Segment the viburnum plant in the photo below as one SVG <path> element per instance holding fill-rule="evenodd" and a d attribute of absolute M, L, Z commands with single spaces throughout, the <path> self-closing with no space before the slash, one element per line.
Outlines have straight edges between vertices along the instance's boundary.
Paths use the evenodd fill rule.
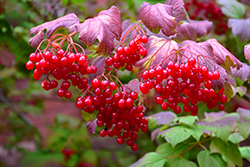
<path fill-rule="evenodd" d="M 115 136 L 118 144 L 126 143 L 133 151 L 138 151 L 137 134 L 140 130 L 145 133 L 150 129 L 155 129 L 151 136 L 153 140 L 156 134 L 165 138 L 167 142 L 159 146 L 156 151 L 146 155 L 132 166 L 144 166 L 148 164 L 155 166 L 197 166 L 194 162 L 188 161 L 189 157 L 186 153 L 196 146 L 200 146 L 206 150 L 197 153 L 197 163 L 201 166 L 206 166 L 204 159 L 211 161 L 206 163 L 216 166 L 224 166 L 232 163 L 242 167 L 242 156 L 238 148 L 235 144 L 245 139 L 250 132 L 245 129 L 250 120 L 240 110 L 236 113 L 226 116 L 224 104 L 237 93 L 244 95 L 246 91 L 245 87 L 236 84 L 235 77 L 245 82 L 250 76 L 248 65 L 241 62 L 234 56 L 215 39 L 210 39 L 203 42 L 197 42 L 198 38 L 207 35 L 212 28 L 212 21 L 199 21 L 189 20 L 182 0 L 167 0 L 165 4 L 158 3 L 154 5 L 145 2 L 141 5 L 139 15 L 141 20 L 135 21 L 129 20 L 121 21 L 120 11 L 114 6 L 107 10 L 102 11 L 95 17 L 81 22 L 75 14 L 71 13 L 52 21 L 44 23 L 31 29 L 31 34 L 35 36 L 29 39 L 31 46 L 37 48 L 35 52 L 30 54 L 26 67 L 29 70 L 33 70 L 33 78 L 41 81 L 41 86 L 46 90 L 56 89 L 59 97 L 71 98 L 72 94 L 69 89 L 72 86 L 76 87 L 80 92 L 76 100 L 76 107 L 83 110 L 82 115 L 86 121 L 93 121 L 88 123 L 89 128 L 94 129 L 98 126 L 103 128 L 100 132 L 101 137 L 107 136 L 111 137 Z M 137 77 L 124 85 L 116 74 L 118 70 L 127 70 L 133 72 Z M 205 114 L 205 119 L 200 122 L 197 116 L 200 103 L 205 103 L 207 108 L 221 111 L 223 112 Z M 164 112 L 145 117 L 146 111 L 158 104 Z M 176 117 L 182 112 L 191 114 L 193 116 Z M 229 140 L 230 134 L 237 134 L 238 139 L 233 139 Z M 209 151 L 202 143 L 211 144 Z M 219 118 L 212 119 L 217 113 Z M 234 158 L 232 153 L 237 154 Z M 187 145 L 194 143 L 191 147 Z"/>

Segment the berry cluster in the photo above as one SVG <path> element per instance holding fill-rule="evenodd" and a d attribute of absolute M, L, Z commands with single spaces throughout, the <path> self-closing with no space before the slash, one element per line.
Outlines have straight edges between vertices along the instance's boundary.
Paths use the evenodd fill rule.
<path fill-rule="evenodd" d="M 112 66 L 117 69 L 126 65 L 126 69 L 129 71 L 132 71 L 133 69 L 133 64 L 134 66 L 136 62 L 140 60 L 142 56 L 146 56 L 147 52 L 147 50 L 142 43 L 144 43 L 144 44 L 148 42 L 148 38 L 146 35 L 140 36 L 142 35 L 137 35 L 133 41 L 132 39 L 129 43 L 129 45 L 124 47 L 120 46 L 116 49 L 116 53 L 113 56 L 106 59 L 106 63 L 108 66 Z"/>
<path fill-rule="evenodd" d="M 37 80 L 41 78 L 42 74 L 48 74 L 44 81 L 42 81 L 41 86 L 46 90 L 57 88 L 58 84 L 57 80 L 63 80 L 60 86 L 60 88 L 57 92 L 58 96 L 61 97 L 70 98 L 72 93 L 68 90 L 71 85 L 76 86 L 81 90 L 88 88 L 88 79 L 83 76 L 86 74 L 96 73 L 97 69 L 94 65 L 88 66 L 87 63 L 87 56 L 82 53 L 65 52 L 63 49 L 58 49 L 55 53 L 48 51 L 44 53 L 41 52 L 37 53 L 30 53 L 29 60 L 26 64 L 26 68 L 29 70 L 35 69 L 33 73 L 33 77 Z M 53 77 L 56 79 L 50 81 L 48 77 L 51 71 Z"/>
<path fill-rule="evenodd" d="M 218 105 L 219 110 L 224 110 L 224 106 L 223 104 L 227 102 L 227 97 L 223 93 L 224 89 L 221 89 L 217 94 L 213 88 L 212 80 L 217 80 L 220 78 L 220 74 L 216 71 L 210 72 L 206 66 L 197 65 L 195 58 L 189 58 L 187 63 L 184 64 L 174 63 L 170 60 L 167 64 L 167 67 L 164 69 L 160 66 L 144 71 L 142 75 L 144 82 L 140 84 L 139 88 L 143 94 L 147 94 L 150 90 L 154 88 L 156 92 L 160 94 L 160 95 L 156 97 L 156 103 L 161 105 L 162 110 L 172 109 L 177 114 L 181 112 L 181 107 L 177 105 L 182 102 L 184 112 L 191 112 L 191 114 L 195 116 L 198 112 L 198 107 L 195 105 L 200 101 L 207 103 L 207 108 L 211 109 L 216 107 L 218 103 L 222 103 Z"/>
<path fill-rule="evenodd" d="M 116 83 L 112 81 L 106 80 L 100 80 L 97 78 L 93 78 L 91 88 L 93 92 L 90 95 L 82 96 L 77 99 L 76 105 L 79 109 L 83 109 L 85 112 L 92 113 L 96 110 L 98 111 L 97 116 L 97 125 L 100 127 L 105 126 L 105 129 L 100 132 L 100 136 L 104 137 L 108 135 L 110 137 L 117 136 L 116 140 L 118 144 L 123 144 L 126 139 L 126 144 L 131 147 L 131 150 L 135 151 L 139 148 L 134 142 L 137 138 L 137 133 L 141 128 L 141 131 L 145 133 L 148 129 L 147 125 L 148 121 L 144 116 L 143 112 L 143 108 L 141 105 L 137 106 L 136 105 L 138 102 L 138 95 L 136 92 L 132 91 L 128 93 L 125 89 L 123 91 L 119 91 Z"/>
<path fill-rule="evenodd" d="M 219 35 L 224 34 L 227 30 L 228 28 L 227 23 L 227 19 L 225 15 L 222 12 L 219 6 L 217 6 L 215 2 L 210 0 L 209 2 L 200 1 L 196 0 L 192 0 L 192 2 L 186 2 L 185 7 L 186 10 L 192 14 L 190 18 L 194 20 L 195 19 L 205 19 L 212 20 L 215 24 L 216 25 L 215 29 L 215 33 Z M 192 10 L 193 8 L 194 6 L 194 10 Z"/>

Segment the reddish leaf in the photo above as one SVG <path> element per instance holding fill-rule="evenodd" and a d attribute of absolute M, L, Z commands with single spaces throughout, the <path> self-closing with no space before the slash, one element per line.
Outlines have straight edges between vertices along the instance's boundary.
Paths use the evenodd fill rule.
<path fill-rule="evenodd" d="M 77 32 L 79 32 L 79 39 L 84 42 L 85 45 L 89 46 L 93 44 L 96 40 L 97 39 L 99 40 L 100 44 L 97 52 L 101 54 L 107 54 L 111 52 L 114 48 L 114 38 L 119 39 L 122 33 L 121 18 L 120 12 L 116 7 L 112 6 L 110 9 L 101 11 L 98 15 L 97 17 L 92 18 L 88 19 L 81 24 L 80 23 L 77 27 Z"/>
<path fill-rule="evenodd" d="M 87 123 L 86 127 L 87 125 L 87 130 L 92 134 L 96 134 L 96 130 L 97 124 L 96 123 L 97 119 L 95 119 L 92 123 L 91 121 L 87 122 Z"/>
<path fill-rule="evenodd" d="M 172 55 L 178 48 L 178 44 L 174 41 L 173 40 L 169 41 L 163 38 L 160 38 L 153 36 L 149 38 L 149 41 L 146 45 L 146 47 L 148 51 L 147 56 L 144 57 L 139 61 L 135 64 L 134 71 L 138 79 L 140 79 L 142 72 L 148 69 L 152 66 L 157 65 L 164 59 L 168 56 Z M 164 61 L 163 67 L 166 66 L 167 61 Z"/>
<path fill-rule="evenodd" d="M 250 44 L 246 45 L 245 44 L 244 51 L 245 57 L 249 62 L 250 60 Z"/>
<path fill-rule="evenodd" d="M 173 15 L 176 19 L 177 23 L 178 22 L 185 19 L 186 15 L 184 11 L 183 12 L 184 5 L 184 1 L 182 0 L 166 0 L 165 4 L 168 5 L 172 5 L 173 9 Z"/>
<path fill-rule="evenodd" d="M 155 32 L 153 33 L 158 33 L 160 30 L 161 29 L 164 34 L 168 36 L 171 35 L 175 34 L 174 29 L 176 28 L 177 24 L 175 17 L 173 17 L 173 15 L 172 11 L 173 7 L 169 5 L 166 5 L 158 3 L 154 5 L 152 5 L 146 2 L 143 2 L 143 3 L 141 6 L 139 13 L 139 15 L 142 21 L 149 30 Z"/>
<path fill-rule="evenodd" d="M 232 29 L 232 32 L 234 36 L 238 36 L 241 41 L 246 41 L 250 39 L 250 28 L 249 30 L 250 24 L 250 18 L 246 19 L 229 19 L 228 22 L 229 27 L 233 28 Z"/>
<path fill-rule="evenodd" d="M 191 23 L 190 23 L 195 30 L 196 30 L 198 38 L 199 37 L 207 35 L 212 29 L 213 25 L 213 23 L 211 22 L 206 20 L 202 21 L 191 20 Z"/>
<path fill-rule="evenodd" d="M 121 39 L 124 38 L 124 43 L 126 43 L 130 41 L 135 38 L 135 37 L 138 33 L 139 32 L 135 30 L 137 29 L 135 29 L 131 31 L 127 34 L 128 30 L 130 29 L 138 23 L 134 22 L 136 23 L 132 23 L 130 20 L 126 20 L 122 22 L 122 30 Z M 125 35 L 125 39 L 124 37 Z"/>
<path fill-rule="evenodd" d="M 210 39 L 206 41 L 206 42 L 210 44 L 213 50 L 213 55 L 214 53 L 216 63 L 220 65 L 224 65 L 226 60 L 226 56 L 229 56 L 237 66 L 237 67 L 241 67 L 242 65 L 242 63 L 233 55 L 223 46 L 215 39 Z"/>
<path fill-rule="evenodd" d="M 156 92 L 153 90 L 152 90 L 147 94 L 145 94 L 145 95 L 140 92 L 139 86 L 141 82 L 137 79 L 138 78 L 132 80 L 126 85 L 124 85 L 128 87 L 133 91 L 137 92 L 140 97 L 140 99 L 144 104 L 147 108 L 152 108 L 156 103 L 155 99 L 156 97 Z"/>
<path fill-rule="evenodd" d="M 39 43 L 43 40 L 43 31 L 46 30 L 47 30 L 46 34 L 46 38 L 50 38 L 55 31 L 59 28 L 64 28 L 70 32 L 72 32 L 76 31 L 76 30 L 75 26 L 79 24 L 79 20 L 77 16 L 73 13 L 71 13 L 64 16 L 52 21 L 44 23 L 31 29 L 30 32 L 31 35 L 37 34 L 34 37 L 30 38 L 29 42 L 32 47 L 37 47 Z"/>
<path fill-rule="evenodd" d="M 248 80 L 250 77 L 250 66 L 246 65 L 248 64 L 242 63 L 242 67 L 238 68 L 240 69 L 235 68 L 231 68 L 232 74 L 234 77 L 237 77 L 244 81 Z"/>

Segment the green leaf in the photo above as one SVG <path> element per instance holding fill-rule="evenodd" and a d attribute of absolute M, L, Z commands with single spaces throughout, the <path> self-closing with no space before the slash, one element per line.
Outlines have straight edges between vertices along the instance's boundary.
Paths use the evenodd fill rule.
<path fill-rule="evenodd" d="M 221 167 L 226 167 L 226 163 L 225 163 L 221 157 L 221 159 L 217 159 L 213 156 L 217 154 L 210 154 L 210 151 L 206 150 L 203 150 L 205 151 L 201 151 L 198 155 L 197 158 L 199 166 L 200 167 L 219 167 L 219 166 Z M 222 162 L 224 162 L 224 165 L 222 166 L 221 163 Z"/>
<path fill-rule="evenodd" d="M 244 5 L 240 3 L 236 0 L 217 0 L 217 1 L 222 7 L 221 6 L 222 13 L 229 17 L 239 19 L 245 14 L 245 9 Z"/>
<path fill-rule="evenodd" d="M 197 165 L 193 162 L 183 159 L 179 159 L 179 160 L 175 162 L 170 166 L 173 167 L 197 167 Z"/>
<path fill-rule="evenodd" d="M 160 145 L 159 145 L 156 150 L 156 152 L 160 154 L 162 157 L 166 159 L 166 166 L 170 166 L 172 164 L 176 161 L 177 161 L 181 158 L 178 155 L 185 151 L 185 150 L 189 148 L 189 146 L 183 143 L 181 143 L 177 145 L 173 148 L 170 143 L 165 143 Z M 183 154 L 182 157 L 187 159 L 189 156 L 189 152 L 187 152 Z"/>
<path fill-rule="evenodd" d="M 233 142 L 228 141 L 228 144 L 227 144 L 220 139 L 219 138 L 215 138 L 214 140 L 213 138 L 211 145 L 209 146 L 217 150 L 215 151 L 221 153 L 227 160 L 228 161 L 234 164 L 239 166 L 240 167 L 242 166 L 242 159 L 241 154 L 237 145 L 232 143 Z"/>
<path fill-rule="evenodd" d="M 228 139 L 230 141 L 235 144 L 239 143 L 244 140 L 244 139 L 240 133 L 234 133 L 230 134 L 230 135 Z"/>
<path fill-rule="evenodd" d="M 159 154 L 154 152 L 150 152 L 150 153 L 145 154 L 143 157 L 136 162 L 129 167 L 163 167 L 165 163 L 165 159 L 160 155 Z"/>
<path fill-rule="evenodd" d="M 201 127 L 197 126 L 196 127 L 192 127 L 188 125 L 177 125 L 179 126 L 172 127 L 166 130 L 159 132 L 159 135 L 163 136 L 166 140 L 167 142 L 171 143 L 172 146 L 175 147 L 175 145 L 181 142 L 186 140 L 187 139 L 191 136 L 193 136 L 198 142 L 203 132 L 203 131 Z"/>
<path fill-rule="evenodd" d="M 196 116 L 184 116 L 176 118 L 175 122 L 176 121 L 177 121 L 178 119 L 179 123 L 183 123 L 191 126 L 195 123 L 196 120 L 198 120 L 200 119 Z"/>
<path fill-rule="evenodd" d="M 249 135 L 250 133 L 250 127 L 249 129 L 250 125 L 250 122 L 246 122 L 240 123 L 238 122 L 237 124 L 239 132 L 245 140 Z"/>
<path fill-rule="evenodd" d="M 87 112 L 86 112 L 83 110 L 81 114 L 82 117 L 85 121 L 89 121 L 93 122 L 96 117 L 96 114 L 99 112 L 97 110 L 93 111 L 95 112 L 91 114 Z"/>
<path fill-rule="evenodd" d="M 28 167 L 26 166 L 33 167 L 38 167 L 42 166 L 47 163 L 52 162 L 63 163 L 64 159 L 62 154 L 59 152 L 54 152 L 56 153 L 46 151 L 44 150 L 39 150 L 39 151 L 27 153 L 21 160 L 20 164 L 20 167 Z"/>
<path fill-rule="evenodd" d="M 242 156 L 242 158 L 246 158 L 249 162 L 250 160 L 250 146 L 246 147 L 240 147 L 239 149 Z"/>

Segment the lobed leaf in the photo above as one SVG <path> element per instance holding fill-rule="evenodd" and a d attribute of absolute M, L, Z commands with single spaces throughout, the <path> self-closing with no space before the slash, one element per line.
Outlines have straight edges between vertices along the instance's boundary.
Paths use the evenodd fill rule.
<path fill-rule="evenodd" d="M 249 62 L 250 60 L 250 44 L 244 46 L 244 51 L 245 57 Z"/>
<path fill-rule="evenodd" d="M 114 38 L 119 39 L 121 35 L 122 32 L 121 19 L 120 11 L 114 6 L 113 5 L 110 9 L 101 11 L 96 17 L 88 19 L 82 23 L 78 25 L 77 26 L 76 28 L 79 33 L 79 38 L 85 45 L 89 46 L 93 44 L 97 39 L 99 40 L 100 44 L 97 51 L 99 54 L 103 54 L 105 55 L 110 53 L 114 48 Z"/>
<path fill-rule="evenodd" d="M 238 129 L 240 134 L 241 134 L 244 139 L 247 139 L 248 135 L 249 137 L 250 131 L 250 127 L 249 129 L 250 125 L 250 122 L 245 122 L 241 123 L 237 123 Z"/>
<path fill-rule="evenodd" d="M 147 55 L 135 64 L 134 69 L 135 74 L 140 81 L 141 77 L 141 74 L 146 70 L 153 66 L 157 65 L 163 60 L 174 53 L 178 48 L 178 44 L 174 41 L 173 40 L 169 41 L 163 38 L 159 38 L 154 36 L 150 36 L 152 37 L 149 37 L 149 41 L 145 46 L 148 51 Z M 166 66 L 167 61 L 164 61 L 163 68 Z"/>
<path fill-rule="evenodd" d="M 30 38 L 29 42 L 32 47 L 37 47 L 42 40 L 43 40 L 44 30 L 46 30 L 46 38 L 50 38 L 53 34 L 54 32 L 60 28 L 65 28 L 67 31 L 72 32 L 76 31 L 76 27 L 79 23 L 79 18 L 73 13 L 71 13 L 64 16 L 49 22 L 46 22 L 42 24 L 31 29 L 30 32 L 31 35 L 35 35 L 34 37 Z"/>
<path fill-rule="evenodd" d="M 174 29 L 177 27 L 177 23 L 175 17 L 173 17 L 173 13 L 172 12 L 173 8 L 172 6 L 159 3 L 152 5 L 146 2 L 143 2 L 143 3 L 141 6 L 139 13 L 140 18 L 146 27 L 151 31 L 155 33 L 158 33 L 160 30 L 161 29 L 163 33 L 164 34 L 168 36 L 175 34 L 175 33 Z"/>
<path fill-rule="evenodd" d="M 250 66 L 246 65 L 248 64 L 242 63 L 242 65 L 239 69 L 231 67 L 231 71 L 233 76 L 239 78 L 245 82 L 246 81 L 250 78 Z"/>
<path fill-rule="evenodd" d="M 230 135 L 228 139 L 230 141 L 235 144 L 237 144 L 241 142 L 242 141 L 244 141 L 244 139 L 241 134 L 237 132 L 238 133 L 234 133 L 230 134 Z"/>
<path fill-rule="evenodd" d="M 96 68 L 97 66 L 97 72 L 94 74 L 89 74 L 88 77 L 89 82 L 92 82 L 93 79 L 98 76 L 102 74 L 105 70 L 106 64 L 106 60 L 104 56 L 99 56 L 95 57 L 92 57 L 88 58 L 88 63 L 95 66 Z"/>
<path fill-rule="evenodd" d="M 227 160 L 228 161 L 233 163 L 234 164 L 239 166 L 240 167 L 242 166 L 242 158 L 241 154 L 237 145 L 232 143 L 232 142 L 229 141 L 228 144 L 227 144 L 218 138 L 214 138 L 216 139 L 213 139 L 211 144 L 210 147 L 213 147 L 218 152 L 222 154 Z"/>
<path fill-rule="evenodd" d="M 205 119 L 200 122 L 198 122 L 196 123 L 204 129 L 213 132 L 216 136 L 220 138 L 226 143 L 231 132 L 231 129 L 235 127 L 237 122 L 238 121 L 240 120 L 239 115 L 235 113 L 227 114 L 224 111 L 216 113 L 214 112 L 209 113 L 205 113 Z"/>
<path fill-rule="evenodd" d="M 178 155 L 185 151 L 185 150 L 189 148 L 189 146 L 183 143 L 178 144 L 173 148 L 170 143 L 164 143 L 160 145 L 159 145 L 156 150 L 156 152 L 164 158 L 166 159 L 166 166 L 169 166 L 180 159 L 181 159 Z M 183 154 L 182 157 L 188 159 L 189 155 L 189 152 L 187 152 Z"/>
<path fill-rule="evenodd" d="M 156 166 L 159 167 L 163 167 L 165 163 L 165 159 L 157 153 L 153 152 L 151 152 L 146 154 L 136 162 L 129 167 L 152 167 Z"/>
<path fill-rule="evenodd" d="M 186 140 L 187 139 L 191 136 L 192 136 L 198 141 L 203 133 L 203 129 L 198 126 L 197 127 L 193 127 L 186 125 L 177 125 L 179 126 L 172 127 L 166 130 L 164 130 L 158 133 L 160 135 L 158 136 L 163 136 L 166 140 L 168 142 L 174 147 L 179 143 Z"/>
<path fill-rule="evenodd" d="M 197 166 L 194 162 L 183 159 L 179 159 L 179 160 L 175 162 L 172 164 L 171 163 L 171 167 L 197 167 Z"/>
<path fill-rule="evenodd" d="M 250 24 L 250 18 L 247 19 L 229 19 L 228 22 L 228 26 L 233 29 L 232 30 L 233 35 L 239 37 L 239 38 L 242 42 L 246 41 L 250 39 L 250 32 L 249 28 Z"/>
<path fill-rule="evenodd" d="M 152 108 L 156 103 L 155 99 L 156 97 L 156 92 L 152 89 L 149 93 L 145 94 L 142 94 L 139 88 L 139 86 L 141 82 L 136 78 L 132 80 L 127 84 L 125 86 L 129 88 L 133 91 L 137 92 L 140 98 L 141 101 L 142 99 L 143 104 L 147 106 L 148 108 Z"/>
<path fill-rule="evenodd" d="M 185 19 L 186 17 L 186 15 L 183 9 L 184 7 L 184 1 L 182 0 L 166 0 L 165 4 L 167 5 L 171 5 L 173 8 L 173 12 L 172 10 L 173 15 L 176 19 L 177 23 L 178 22 Z"/>
<path fill-rule="evenodd" d="M 241 18 L 245 13 L 245 9 L 244 5 L 239 2 L 236 0 L 217 0 L 217 1 L 221 6 L 222 13 L 229 17 L 234 18 Z"/>
<path fill-rule="evenodd" d="M 150 115 L 152 116 L 147 117 L 148 119 L 157 120 L 157 125 L 166 125 L 172 122 L 174 122 L 175 118 L 177 118 L 176 114 L 173 114 L 175 113 L 168 111 L 164 111 L 166 112 L 161 112 L 156 114 Z"/>
<path fill-rule="evenodd" d="M 242 122 L 249 121 L 250 119 L 250 110 L 242 108 L 238 108 L 236 112 L 237 113 L 240 115 L 240 121 Z"/>
<path fill-rule="evenodd" d="M 126 21 L 125 19 L 122 23 L 122 30 L 121 39 L 124 38 L 124 43 L 127 43 L 133 39 L 135 39 L 136 35 L 138 35 L 139 34 L 137 30 L 135 29 L 131 31 L 130 29 L 132 29 L 135 25 L 136 27 L 137 22 L 132 23 L 128 18 Z M 143 25 L 142 28 L 144 29 Z M 130 31 L 129 33 L 127 32 Z M 119 42 L 118 40 L 117 42 Z"/>
<path fill-rule="evenodd" d="M 222 167 L 226 167 L 226 163 L 223 161 L 222 157 L 215 153 L 211 154 L 210 151 L 206 150 L 199 152 L 199 154 L 197 156 L 198 163 L 200 167 L 214 167 L 218 166 Z"/>
<path fill-rule="evenodd" d="M 195 122 L 195 121 L 200 119 L 196 116 L 184 116 L 180 117 L 177 117 L 175 120 L 177 121 L 178 119 L 179 123 L 181 123 L 186 124 L 192 126 Z"/>

